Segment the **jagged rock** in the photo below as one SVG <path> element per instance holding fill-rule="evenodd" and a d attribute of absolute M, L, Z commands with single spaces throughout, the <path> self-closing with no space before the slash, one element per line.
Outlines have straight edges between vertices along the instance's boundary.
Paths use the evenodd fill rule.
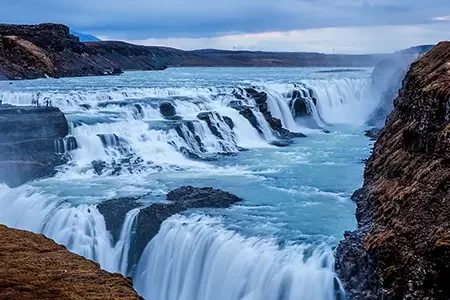
<path fill-rule="evenodd" d="M 160 111 L 162 115 L 166 118 L 173 117 L 176 115 L 176 110 L 173 104 L 169 102 L 162 102 L 160 105 Z"/>
<path fill-rule="evenodd" d="M 369 130 L 368 129 L 365 133 L 365 137 L 366 136 L 370 138 L 374 141 L 378 139 L 378 138 L 381 133 L 382 129 L 378 128 L 373 128 Z"/>
<path fill-rule="evenodd" d="M 133 113 L 135 119 L 140 119 L 144 118 L 144 112 L 142 106 L 139 104 L 134 104 Z"/>
<path fill-rule="evenodd" d="M 115 243 L 119 240 L 122 227 L 123 223 L 124 223 L 126 214 L 130 211 L 136 208 L 144 206 L 137 201 L 142 197 L 124 197 L 122 198 L 109 200 L 101 203 L 97 205 L 98 210 L 104 217 L 107 230 L 111 233 Z"/>
<path fill-rule="evenodd" d="M 221 121 L 223 121 L 223 120 L 218 113 L 214 112 L 202 112 L 197 115 L 197 119 L 205 121 L 207 124 L 212 133 L 213 134 L 220 139 L 223 139 L 223 137 L 216 125 L 217 124 L 210 119 L 215 118 L 216 118 Z"/>
<path fill-rule="evenodd" d="M 92 161 L 91 164 L 94 170 L 94 173 L 98 175 L 102 175 L 104 170 L 107 168 L 107 163 L 104 161 L 98 160 L 94 160 L 96 161 Z"/>
<path fill-rule="evenodd" d="M 258 123 L 257 119 L 252 110 L 252 109 L 247 107 L 247 108 L 240 110 L 239 113 L 250 122 L 250 123 L 258 132 L 262 134 L 262 131 L 258 124 Z"/>
<path fill-rule="evenodd" d="M 79 106 L 82 108 L 86 110 L 90 110 L 92 108 L 91 105 L 87 104 L 80 104 Z"/>
<path fill-rule="evenodd" d="M 225 123 L 229 126 L 231 130 L 233 130 L 235 126 L 233 121 L 230 117 L 226 116 L 224 116 L 223 119 Z"/>
<path fill-rule="evenodd" d="M 351 299 L 448 299 L 450 295 L 448 280 L 450 276 L 450 108 L 450 75 L 449 71 L 450 57 L 450 42 L 442 42 L 412 65 L 405 77 L 402 88 L 394 103 L 394 107 L 366 165 L 363 188 L 355 193 L 352 198 L 356 201 L 358 228 L 355 232 L 346 234 L 336 252 L 336 270 Z"/>
<path fill-rule="evenodd" d="M 98 264 L 68 251 L 64 246 L 58 245 L 52 240 L 40 235 L 25 231 L 13 229 L 0 225 L 0 279 L 0 299 L 17 299 L 24 300 L 47 299 L 105 299 L 144 300 L 134 290 L 131 278 L 125 278 L 119 274 L 112 274 L 102 270 Z"/>
<path fill-rule="evenodd" d="M 20 185 L 30 180 L 55 175 L 55 167 L 66 162 L 65 157 L 58 153 L 57 145 L 61 145 L 61 139 L 65 137 L 68 133 L 68 124 L 64 115 L 58 108 L 50 107 L 17 107 L 6 105 L 1 105 L 0 110 L 0 181 L 12 187 Z"/>

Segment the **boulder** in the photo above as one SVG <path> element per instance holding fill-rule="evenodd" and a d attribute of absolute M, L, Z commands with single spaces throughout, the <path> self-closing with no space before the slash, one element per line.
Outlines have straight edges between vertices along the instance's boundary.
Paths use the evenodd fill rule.
<path fill-rule="evenodd" d="M 173 104 L 169 102 L 162 102 L 160 105 L 160 112 L 165 118 L 174 117 L 176 114 L 176 110 Z"/>

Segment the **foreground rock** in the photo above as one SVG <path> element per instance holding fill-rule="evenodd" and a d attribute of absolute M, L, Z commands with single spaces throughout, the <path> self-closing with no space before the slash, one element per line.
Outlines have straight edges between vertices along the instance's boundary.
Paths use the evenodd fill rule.
<path fill-rule="evenodd" d="M 336 269 L 351 299 L 450 299 L 450 287 L 447 282 L 450 277 L 450 101 L 450 42 L 442 42 L 413 65 L 406 76 L 393 110 L 375 146 L 373 153 L 366 165 L 364 186 L 352 196 L 357 204 L 358 231 L 345 233 L 345 241 L 340 243 L 336 256 Z"/>
<path fill-rule="evenodd" d="M 120 198 L 104 202 L 98 205 L 98 209 L 104 216 L 107 228 L 113 235 L 117 242 L 123 222 L 128 211 L 138 207 L 142 207 L 137 218 L 136 233 L 131 245 L 130 258 L 130 265 L 137 263 L 143 251 L 151 239 L 157 234 L 162 223 L 171 216 L 178 214 L 190 208 L 227 208 L 236 203 L 242 201 L 242 199 L 230 193 L 209 187 L 205 188 L 200 188 L 189 186 L 185 186 L 169 192 L 166 196 L 168 203 L 156 203 L 146 207 L 139 202 L 140 198 Z"/>
<path fill-rule="evenodd" d="M 134 290 L 131 279 L 127 279 L 119 274 L 112 274 L 100 269 L 98 264 L 70 252 L 64 247 L 45 237 L 29 232 L 8 228 L 0 224 L 0 299 L 18 299 L 23 300 L 46 299 L 121 299 L 125 300 L 142 299 Z"/>
<path fill-rule="evenodd" d="M 54 175 L 56 166 L 64 163 L 65 161 L 61 154 L 57 153 L 61 139 L 68 134 L 68 124 L 64 115 L 58 108 L 48 107 L 17 107 L 4 105 L 0 105 L 0 182 L 5 183 L 10 186 L 14 187 L 33 179 Z"/>
<path fill-rule="evenodd" d="M 369 130 L 368 129 L 365 133 L 365 136 L 369 137 L 371 140 L 376 141 L 380 135 L 382 130 L 383 129 L 377 128 L 373 128 Z"/>

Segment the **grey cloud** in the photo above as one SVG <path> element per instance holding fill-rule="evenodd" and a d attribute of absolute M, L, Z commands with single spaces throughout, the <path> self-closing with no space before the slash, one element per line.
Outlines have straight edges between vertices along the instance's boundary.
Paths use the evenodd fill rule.
<path fill-rule="evenodd" d="M 0 21 L 8 23 L 24 23 L 57 22 L 67 24 L 76 30 L 119 39 L 133 39 L 175 37 L 210 37 L 233 33 L 250 33 L 307 29 L 313 28 L 412 24 L 431 23 L 433 18 L 444 15 L 450 15 L 450 5 L 441 0 L 395 0 L 229 0 L 224 1 L 204 0 L 125 0 L 121 1 L 107 0 L 1 0 Z"/>

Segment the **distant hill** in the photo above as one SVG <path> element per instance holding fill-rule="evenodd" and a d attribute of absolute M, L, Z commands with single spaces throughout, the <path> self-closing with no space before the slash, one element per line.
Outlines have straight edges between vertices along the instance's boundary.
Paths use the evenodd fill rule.
<path fill-rule="evenodd" d="M 102 40 L 92 35 L 88 34 L 86 34 L 74 31 L 70 31 L 70 33 L 76 36 L 80 39 L 80 42 L 97 42 Z"/>
<path fill-rule="evenodd" d="M 420 54 L 425 53 L 431 50 L 435 45 L 421 45 L 417 46 L 411 47 L 410 48 L 398 51 L 393 54 Z"/>
<path fill-rule="evenodd" d="M 68 26 L 60 24 L 16 25 L 0 24 L 0 79 L 27 79 L 45 77 L 63 77 L 114 74 L 120 74 L 122 70 L 160 70 L 170 67 L 373 67 L 378 63 L 396 56 L 408 56 L 426 51 L 432 46 L 418 46 L 392 54 L 371 54 L 361 55 L 329 54 L 305 52 L 273 52 L 251 51 L 236 51 L 207 49 L 192 51 L 187 51 L 166 47 L 135 45 L 118 41 L 99 41 L 96 37 L 76 32 L 70 33 Z"/>

